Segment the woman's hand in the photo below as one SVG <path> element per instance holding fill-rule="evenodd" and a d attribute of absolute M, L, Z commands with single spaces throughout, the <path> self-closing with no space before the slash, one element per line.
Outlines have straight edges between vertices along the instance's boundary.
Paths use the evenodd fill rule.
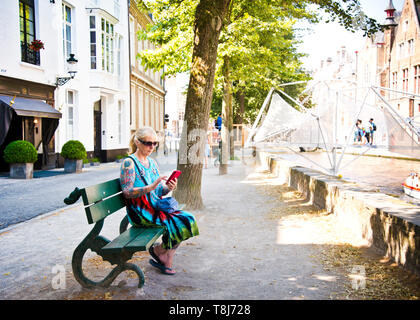
<path fill-rule="evenodd" d="M 171 180 L 166 182 L 166 184 L 169 190 L 172 191 L 176 189 L 177 185 L 177 178 L 175 178 Z"/>
<path fill-rule="evenodd" d="M 156 179 L 150 186 L 150 188 L 149 192 L 155 190 L 158 186 L 162 180 L 166 180 L 167 178 L 167 176 L 158 176 L 160 177 Z"/>

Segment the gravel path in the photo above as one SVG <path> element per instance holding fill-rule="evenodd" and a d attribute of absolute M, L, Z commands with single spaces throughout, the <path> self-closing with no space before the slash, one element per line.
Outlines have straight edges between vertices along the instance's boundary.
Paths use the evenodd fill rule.
<path fill-rule="evenodd" d="M 342 299 L 349 298 L 349 290 L 354 282 L 348 274 L 352 271 L 367 267 L 362 260 L 347 259 L 344 255 L 344 248 L 354 254 L 355 246 L 362 245 L 344 227 L 336 224 L 334 217 L 325 215 L 299 197 L 293 190 L 277 184 L 275 179 L 265 172 L 255 171 L 252 160 L 246 166 L 234 161 L 227 175 L 219 176 L 217 168 L 204 169 L 202 191 L 205 210 L 191 212 L 197 217 L 200 235 L 184 242 L 178 250 L 174 260 L 175 277 L 162 275 L 148 263 L 149 255 L 143 252 L 135 254 L 132 261 L 140 266 L 145 274 L 145 286 L 137 290 L 137 278 L 130 272 L 122 273 L 108 289 L 84 290 L 74 279 L 71 268 L 71 258 L 74 249 L 93 227 L 88 224 L 81 203 L 35 218 L 0 233 L 0 299 L 64 299 L 179 300 L 220 300 L 224 299 L 271 300 Z M 90 275 L 105 274 L 111 270 L 111 266 L 90 252 L 85 258 L 84 267 Z M 126 213 L 122 210 L 107 218 L 102 234 L 111 239 L 117 236 L 119 222 Z M 335 256 L 328 257 L 328 252 L 334 252 Z M 65 280 L 58 277 L 65 274 Z"/>
<path fill-rule="evenodd" d="M 229 175 L 219 176 L 217 168 L 204 169 L 202 193 L 206 210 L 193 212 L 198 221 L 200 235 L 185 242 L 178 250 L 173 263 L 178 275 L 171 277 L 162 275 L 148 264 L 149 254 L 137 253 L 132 260 L 144 270 L 146 281 L 145 286 L 141 289 L 136 288 L 137 281 L 130 272 L 120 275 L 109 289 L 85 290 L 75 281 L 71 272 L 71 257 L 74 249 L 91 228 L 87 222 L 80 203 L 31 220 L 0 234 L 0 298 L 7 299 L 280 299 L 329 299 L 331 293 L 344 288 L 336 274 L 325 272 L 321 263 L 312 258 L 319 252 L 317 246 L 309 243 L 286 243 L 279 235 L 294 229 L 289 225 L 282 225 L 270 217 L 270 212 L 279 205 L 270 195 L 258 192 L 258 185 L 265 185 L 263 177 L 253 174 L 250 168 L 235 162 L 235 166 L 229 167 Z M 124 215 L 123 210 L 114 214 L 106 220 L 103 234 L 110 238 L 116 237 L 119 221 Z M 110 266 L 93 255 L 89 255 L 85 260 L 86 269 L 93 273 L 109 270 Z M 53 289 L 59 270 L 65 271 L 65 288 Z"/>

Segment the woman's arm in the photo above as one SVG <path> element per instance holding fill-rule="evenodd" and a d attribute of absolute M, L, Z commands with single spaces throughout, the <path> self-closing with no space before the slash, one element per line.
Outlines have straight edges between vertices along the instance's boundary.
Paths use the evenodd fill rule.
<path fill-rule="evenodd" d="M 143 187 L 134 188 L 135 176 L 135 170 L 133 161 L 129 159 L 125 159 L 122 164 L 121 169 L 120 178 L 120 182 L 122 190 L 124 197 L 129 198 L 133 198 L 140 197 L 145 194 L 151 191 L 151 185 Z"/>
<path fill-rule="evenodd" d="M 158 184 L 166 177 L 160 177 L 151 184 L 147 186 L 143 187 L 134 187 L 134 183 L 136 178 L 135 175 L 135 171 L 134 164 L 133 160 L 129 159 L 125 159 L 121 166 L 120 181 L 121 186 L 124 197 L 129 198 L 133 198 L 140 197 L 148 193 L 157 188 Z"/>

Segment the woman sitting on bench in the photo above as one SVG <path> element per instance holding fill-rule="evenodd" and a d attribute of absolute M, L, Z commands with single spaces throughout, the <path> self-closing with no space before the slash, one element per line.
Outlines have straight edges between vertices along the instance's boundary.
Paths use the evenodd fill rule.
<path fill-rule="evenodd" d="M 159 176 L 159 170 L 156 162 L 150 156 L 158 142 L 156 132 L 151 127 L 144 127 L 137 130 L 131 138 L 130 143 L 131 155 L 124 159 L 121 168 L 120 182 L 126 202 L 127 213 L 130 223 L 135 226 L 165 226 L 165 232 L 162 237 L 162 243 L 156 246 L 150 246 L 149 251 L 154 260 L 150 260 L 151 264 L 165 274 L 174 275 L 175 271 L 172 268 L 173 257 L 177 248 L 182 241 L 199 234 L 197 224 L 193 215 L 185 211 L 176 211 L 172 213 L 167 213 L 156 210 L 156 202 L 160 197 L 164 196 L 176 188 L 177 182 L 177 178 L 165 184 L 166 176 Z"/>

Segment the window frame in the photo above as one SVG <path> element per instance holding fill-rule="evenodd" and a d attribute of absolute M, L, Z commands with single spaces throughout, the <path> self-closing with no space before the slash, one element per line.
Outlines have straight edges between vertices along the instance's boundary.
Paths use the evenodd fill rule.
<path fill-rule="evenodd" d="M 408 92 L 408 86 L 409 82 L 408 75 L 409 74 L 408 70 L 409 70 L 408 68 L 404 68 L 402 71 L 402 91 L 407 92 Z"/>
<path fill-rule="evenodd" d="M 74 120 L 76 101 L 76 91 L 72 90 L 66 90 L 65 97 L 66 105 L 67 117 L 66 128 L 66 132 L 67 140 L 71 140 L 74 139 Z M 69 96 L 70 92 L 72 95 L 72 101 L 70 104 L 69 100 Z M 71 109 L 71 113 L 70 112 Z"/>
<path fill-rule="evenodd" d="M 98 58 L 97 43 L 97 16 L 95 15 L 89 15 L 89 27 L 90 57 L 90 69 L 93 70 L 97 70 L 98 65 L 97 62 Z M 94 21 L 94 24 L 92 28 L 92 25 L 92 17 Z"/>
<path fill-rule="evenodd" d="M 64 2 L 62 4 L 62 22 L 63 44 L 63 54 L 65 66 L 67 60 L 70 56 L 71 53 L 74 53 L 73 40 L 73 33 L 74 35 L 73 28 L 74 17 L 73 10 L 74 12 L 73 7 Z M 67 21 L 67 15 L 66 8 L 68 8 L 70 13 L 70 21 L 71 22 Z M 70 32 L 69 36 L 67 33 L 67 28 L 69 28 Z"/>
<path fill-rule="evenodd" d="M 107 19 L 101 15 L 100 31 L 101 37 L 101 48 L 102 53 L 101 70 L 109 73 L 114 74 L 115 70 L 114 62 L 115 40 L 116 33 L 115 32 L 115 28 L 114 24 Z"/>
<path fill-rule="evenodd" d="M 19 31 L 20 35 L 21 57 L 21 61 L 24 62 L 36 65 L 40 65 L 40 52 L 32 50 L 30 47 L 31 42 L 36 39 L 36 23 L 35 0 L 19 0 Z M 33 27 L 33 34 L 30 33 L 30 29 L 28 32 L 28 25 Z M 32 13 L 30 17 L 28 17 L 30 14 L 30 8 L 32 9 Z M 29 14 L 27 14 L 29 10 Z"/>
<path fill-rule="evenodd" d="M 414 67 L 414 88 L 413 92 L 419 94 L 420 92 L 420 64 L 415 66 Z"/>

